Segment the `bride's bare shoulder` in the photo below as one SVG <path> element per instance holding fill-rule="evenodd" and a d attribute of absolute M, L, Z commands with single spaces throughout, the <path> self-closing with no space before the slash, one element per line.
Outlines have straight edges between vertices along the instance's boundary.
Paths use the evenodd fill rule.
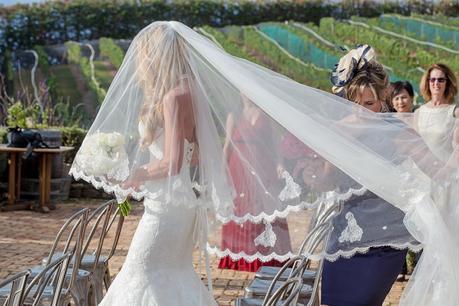
<path fill-rule="evenodd" d="M 167 105 L 172 106 L 179 103 L 183 104 L 191 100 L 191 98 L 189 90 L 184 90 L 184 89 L 180 87 L 176 87 L 165 94 L 164 98 L 164 102 L 165 106 Z"/>
<path fill-rule="evenodd" d="M 185 92 L 179 88 L 175 88 L 166 93 L 163 99 L 164 106 L 163 110 L 165 117 L 175 117 L 177 116 L 181 118 L 187 114 L 193 113 L 192 101 L 191 96 L 189 92 Z"/>

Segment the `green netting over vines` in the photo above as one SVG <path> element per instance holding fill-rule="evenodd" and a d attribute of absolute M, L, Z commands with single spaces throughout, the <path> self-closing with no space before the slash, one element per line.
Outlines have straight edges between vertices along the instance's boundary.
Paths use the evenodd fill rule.
<path fill-rule="evenodd" d="M 456 49 L 459 49 L 459 31 L 452 27 L 437 25 L 428 22 L 424 22 L 420 20 L 411 18 L 402 17 L 395 15 L 381 15 L 380 18 L 381 23 L 390 26 L 401 29 L 403 33 L 404 32 L 409 32 L 414 34 L 421 40 L 448 45 Z"/>
<path fill-rule="evenodd" d="M 314 45 L 314 44 L 309 43 L 293 33 L 289 32 L 288 30 L 278 26 L 269 24 L 262 24 L 258 26 L 261 31 L 277 42 L 291 54 L 305 62 L 314 64 L 319 67 L 332 70 L 339 59 L 337 56 L 330 54 Z"/>
<path fill-rule="evenodd" d="M 319 67 L 331 70 L 333 69 L 335 64 L 339 61 L 339 57 L 326 51 L 307 41 L 297 35 L 282 27 L 272 24 L 260 24 L 258 27 L 261 31 L 273 39 L 289 52 L 289 53 L 307 63 L 312 63 Z M 406 80 L 390 72 L 390 81 L 393 82 L 402 80 Z M 416 88 L 417 92 L 418 88 Z"/>
<path fill-rule="evenodd" d="M 435 15 L 424 15 L 418 14 L 411 12 L 411 16 L 419 19 L 423 19 L 435 22 L 446 25 L 447 26 L 455 27 L 459 27 L 459 17 L 454 17 L 442 15 L 441 14 Z"/>

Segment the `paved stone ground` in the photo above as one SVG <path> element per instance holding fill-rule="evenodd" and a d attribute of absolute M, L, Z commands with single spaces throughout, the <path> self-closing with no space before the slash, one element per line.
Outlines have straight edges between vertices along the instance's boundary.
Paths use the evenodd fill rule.
<path fill-rule="evenodd" d="M 72 213 L 83 207 L 94 208 L 103 201 L 99 200 L 73 199 L 64 203 L 58 204 L 58 209 L 48 214 L 41 214 L 36 212 L 28 211 L 0 212 L 0 280 L 26 268 L 40 263 L 42 258 L 47 255 L 58 229 Z M 218 260 L 212 256 L 211 263 L 214 292 L 215 297 L 220 305 L 231 305 L 235 298 L 243 295 L 243 289 L 253 277 L 253 273 L 228 270 L 221 270 L 217 268 Z M 110 267 L 113 274 L 117 273 L 121 267 L 127 252 L 133 234 L 143 211 L 142 205 L 136 205 L 133 211 L 126 221 L 122 234 L 117 252 L 110 262 Z M 393 287 L 384 305 L 397 305 L 406 282 L 397 282 Z M 194 259 L 195 266 L 198 267 L 198 255 L 196 251 Z M 202 278 L 205 278 L 203 266 L 202 271 Z"/>

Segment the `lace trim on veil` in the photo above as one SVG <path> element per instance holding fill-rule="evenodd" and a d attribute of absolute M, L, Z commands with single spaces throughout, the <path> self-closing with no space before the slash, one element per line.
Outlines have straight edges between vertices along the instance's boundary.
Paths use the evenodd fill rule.
<path fill-rule="evenodd" d="M 77 180 L 82 179 L 92 185 L 97 189 L 103 189 L 106 193 L 115 195 L 118 203 L 124 202 L 128 196 L 129 196 L 139 201 L 145 198 L 156 198 L 162 194 L 162 190 L 155 193 L 152 193 L 144 189 L 144 185 L 140 188 L 144 190 L 137 191 L 132 188 L 124 189 L 118 184 L 108 183 L 103 177 L 99 176 L 86 175 L 83 170 L 80 170 L 74 165 L 69 172 L 69 175 L 71 175 Z"/>
<path fill-rule="evenodd" d="M 291 213 L 295 213 L 307 209 L 315 209 L 322 203 L 326 203 L 330 205 L 344 202 L 350 199 L 354 195 L 360 196 L 365 194 L 369 190 L 363 187 L 359 189 L 350 188 L 347 192 L 332 191 L 325 193 L 312 202 L 303 201 L 294 205 L 290 204 L 286 204 L 283 210 L 275 210 L 272 214 L 262 213 L 255 215 L 248 213 L 242 216 L 238 216 L 231 214 L 224 216 L 217 213 L 216 216 L 217 220 L 223 223 L 227 223 L 231 221 L 241 224 L 248 221 L 252 223 L 259 223 L 263 222 L 268 223 L 274 222 L 278 218 L 286 218 Z M 127 197 L 131 197 L 139 201 L 145 198 L 154 200 L 164 193 L 162 189 L 155 192 L 148 191 L 145 186 L 141 186 L 141 190 L 137 191 L 131 188 L 127 189 L 123 189 L 120 185 L 109 182 L 103 177 L 86 175 L 83 171 L 74 166 L 69 173 L 77 180 L 82 179 L 91 184 L 98 189 L 102 189 L 107 193 L 114 194 L 120 203 L 124 201 Z M 228 249 L 222 250 L 216 246 L 212 246 L 207 243 L 207 251 L 211 254 L 221 257 L 229 256 L 231 259 L 236 261 L 242 258 L 248 262 L 252 262 L 257 259 L 263 262 L 267 262 L 274 259 L 282 262 L 291 258 L 296 253 L 290 252 L 283 254 L 278 254 L 274 252 L 264 255 L 259 252 L 252 254 L 247 254 L 243 251 L 236 253 Z M 390 244 L 374 245 L 370 247 L 355 247 L 351 250 L 340 250 L 334 253 L 318 254 L 306 254 L 316 261 L 323 255 L 328 261 L 335 261 L 341 257 L 345 258 L 349 258 L 358 253 L 364 254 L 368 252 L 371 247 L 391 247 L 397 249 L 409 249 L 415 252 L 422 250 L 423 245 L 417 243 L 408 242 L 400 244 Z M 202 201 L 196 201 L 197 205 L 203 205 Z M 194 182 L 194 186 L 200 188 Z"/>
<path fill-rule="evenodd" d="M 252 223 L 258 224 L 264 221 L 271 223 L 280 218 L 284 219 L 291 213 L 298 212 L 302 210 L 313 209 L 317 208 L 319 204 L 323 203 L 334 204 L 340 203 L 346 201 L 353 195 L 362 195 L 369 190 L 363 187 L 359 189 L 350 188 L 347 192 L 341 193 L 337 191 L 333 191 L 321 196 L 313 202 L 302 201 L 297 204 L 286 204 L 283 210 L 275 210 L 270 214 L 263 212 L 257 215 L 249 213 L 242 216 L 238 216 L 231 214 L 225 216 L 220 213 L 216 212 L 216 219 L 224 224 L 232 221 L 241 224 L 249 221 Z M 140 190 L 137 191 L 132 188 L 124 189 L 118 184 L 109 183 L 104 177 L 98 176 L 86 175 L 83 170 L 80 170 L 78 166 L 74 165 L 69 172 L 76 180 L 82 179 L 91 184 L 98 189 L 102 189 L 107 193 L 116 195 L 118 203 L 121 203 L 129 197 L 131 197 L 138 201 L 145 199 L 143 198 L 156 199 L 164 193 L 162 189 L 152 192 L 146 189 L 145 186 L 140 186 Z M 193 187 L 198 187 L 197 183 L 193 183 Z M 212 203 L 209 203 L 209 208 Z"/>
<path fill-rule="evenodd" d="M 402 250 L 407 249 L 417 253 L 423 249 L 423 245 L 418 243 L 407 242 L 400 244 L 389 244 L 391 243 L 386 244 L 376 245 L 369 247 L 355 247 L 351 250 L 348 251 L 340 250 L 332 254 L 328 253 L 325 254 L 325 258 L 329 261 L 335 261 L 340 258 L 349 258 L 353 257 L 356 253 L 364 254 L 368 252 L 371 248 L 386 247 L 390 247 L 398 250 Z M 307 254 L 313 257 L 318 256 L 316 255 Z"/>
<path fill-rule="evenodd" d="M 345 193 L 341 193 L 337 191 L 327 192 L 326 196 L 324 195 L 320 197 L 313 202 L 302 201 L 296 205 L 286 204 L 284 210 L 274 210 L 274 212 L 270 214 L 264 213 L 265 212 L 255 215 L 248 213 L 242 216 L 237 216 L 233 214 L 226 216 L 217 213 L 217 220 L 223 223 L 227 223 L 231 221 L 241 224 L 245 222 L 249 221 L 256 224 L 260 223 L 264 221 L 272 223 L 278 218 L 285 218 L 291 213 L 298 212 L 302 210 L 309 209 L 315 209 L 322 203 L 337 204 L 348 200 L 354 195 L 360 196 L 369 190 L 363 187 L 359 189 L 355 189 L 351 188 Z"/>
<path fill-rule="evenodd" d="M 137 201 L 140 201 L 145 199 L 152 200 L 158 199 L 161 196 L 166 195 L 165 199 L 168 203 L 170 199 L 165 192 L 161 188 L 154 192 L 148 191 L 144 185 L 140 186 L 140 190 L 135 190 L 132 188 L 124 189 L 118 184 L 108 183 L 103 177 L 86 175 L 84 172 L 73 167 L 68 174 L 73 176 L 77 180 L 81 179 L 91 184 L 97 189 L 101 189 L 106 193 L 115 195 L 117 202 L 120 203 L 124 202 L 128 198 L 132 198 Z M 191 207 L 197 206 L 201 206 L 203 202 L 198 200 L 194 201 L 190 201 L 188 194 L 183 195 L 187 201 L 175 201 L 180 204 L 187 203 Z M 173 184 L 173 186 L 179 188 L 181 185 L 179 181 L 176 181 L 179 183 Z M 177 193 L 175 198 L 177 200 Z M 171 203 L 175 203 L 172 200 Z"/>
<path fill-rule="evenodd" d="M 211 254 L 215 255 L 221 258 L 228 256 L 234 261 L 239 261 L 237 260 L 243 259 L 248 262 L 252 262 L 258 259 L 263 262 L 267 262 L 272 260 L 276 260 L 282 262 L 291 258 L 296 254 L 289 252 L 283 255 L 272 253 L 268 255 L 264 255 L 259 252 L 250 255 L 242 251 L 238 253 L 233 252 L 228 249 L 222 250 L 217 247 L 213 247 L 208 244 L 207 247 L 207 251 Z"/>
<path fill-rule="evenodd" d="M 330 254 L 331 253 L 319 254 L 303 254 L 315 261 L 320 260 L 323 256 L 327 260 L 333 262 L 340 258 L 350 258 L 357 254 L 366 254 L 371 248 L 378 247 L 389 247 L 400 250 L 408 249 L 414 252 L 419 252 L 423 249 L 423 245 L 409 242 L 401 244 L 389 244 L 377 245 L 369 247 L 356 247 L 352 250 L 348 251 L 338 250 L 340 251 Z M 268 262 L 272 260 L 276 260 L 282 262 L 287 260 L 296 255 L 292 251 L 285 254 L 278 254 L 274 252 L 264 255 L 259 252 L 249 255 L 243 251 L 236 253 L 228 249 L 222 250 L 217 247 L 214 247 L 207 244 L 207 251 L 211 254 L 215 255 L 221 258 L 228 256 L 234 261 L 237 261 L 243 259 L 248 262 L 252 262 L 257 259 L 263 262 Z"/>

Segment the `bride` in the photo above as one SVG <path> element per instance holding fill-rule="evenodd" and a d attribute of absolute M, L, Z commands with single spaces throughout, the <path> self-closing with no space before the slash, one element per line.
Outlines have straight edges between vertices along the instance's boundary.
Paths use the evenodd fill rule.
<path fill-rule="evenodd" d="M 135 197 L 146 189 L 144 204 L 145 211 L 133 238 L 125 263 L 102 301 L 100 305 L 216 305 L 215 301 L 194 270 L 192 262 L 192 254 L 197 238 L 200 203 L 192 188 L 190 169 L 197 157 L 198 149 L 194 111 L 191 96 L 191 86 L 194 81 L 191 75 L 185 42 L 167 22 L 157 26 L 146 29 L 135 38 L 129 51 L 125 62 L 114 82 L 120 86 L 119 90 L 131 91 L 127 94 L 132 100 L 122 101 L 130 104 L 123 114 L 127 116 L 121 121 L 114 121 L 112 127 L 123 124 L 132 114 L 132 108 L 139 108 L 137 117 L 132 120 L 138 122 L 137 131 L 128 130 L 128 133 L 138 133 L 138 143 L 130 144 L 139 147 L 135 154 L 147 153 L 146 162 L 140 166 L 132 168 L 120 187 L 124 194 L 130 189 Z M 130 70 L 134 77 L 131 83 L 119 80 L 123 75 L 123 70 Z M 143 102 L 138 105 L 134 105 L 132 98 Z M 115 95 L 112 90 L 106 100 Z M 76 162 L 83 162 L 80 155 Z M 99 122 L 100 114 L 93 126 Z M 137 96 L 141 89 L 143 96 Z"/>
<path fill-rule="evenodd" d="M 120 204 L 129 197 L 144 201 L 145 211 L 133 238 L 125 263 L 100 305 L 217 305 L 193 269 L 192 256 L 195 245 L 217 256 L 250 262 L 284 261 L 291 257 L 309 231 L 322 205 L 335 205 L 368 190 L 403 211 L 405 228 L 423 245 L 424 252 L 401 302 L 405 305 L 454 305 L 459 299 L 459 266 L 455 259 L 459 256 L 459 242 L 455 231 L 458 227 L 456 204 L 458 199 L 456 153 L 446 162 L 439 161 L 430 154 L 422 138 L 409 126 L 396 116 L 371 112 L 342 98 L 299 84 L 283 76 L 247 61 L 230 56 L 209 40 L 179 22 L 155 22 L 145 28 L 134 38 L 122 64 L 109 89 L 97 116 L 76 156 L 70 172 L 75 178 L 84 180 L 115 195 Z M 253 175 L 253 184 L 243 192 L 236 193 L 232 179 L 224 159 L 223 143 L 226 138 L 234 148 L 240 147 L 235 142 L 254 143 L 266 149 L 271 165 L 258 165 L 257 153 L 249 149 L 233 150 L 241 162 L 241 171 Z M 225 127 L 229 114 L 240 114 L 244 106 L 241 97 L 246 97 L 260 109 L 271 132 L 267 135 L 254 137 L 253 125 L 249 125 L 236 139 L 228 136 L 233 133 Z M 262 254 L 256 250 L 236 252 L 222 246 L 222 225 L 233 222 L 241 227 L 248 222 L 264 225 L 264 231 L 247 237 L 256 237 L 252 243 L 263 248 Z M 290 133 L 308 148 L 296 154 L 312 179 L 298 180 L 294 170 L 270 171 L 274 169 L 290 169 L 281 165 L 281 139 Z M 384 226 L 384 242 L 372 232 L 364 232 L 358 248 L 345 251 L 347 257 L 385 243 L 404 245 L 394 227 Z M 314 191 L 314 181 L 320 177 L 316 164 L 319 157 L 339 169 L 335 177 L 329 177 L 326 190 Z M 278 247 L 283 241 L 272 228 L 280 219 L 287 220 L 293 251 Z M 238 197 L 251 205 L 242 214 L 235 211 L 233 204 Z M 250 201 L 262 193 L 268 201 Z M 358 227 L 361 220 L 353 219 L 353 224 Z M 320 250 L 316 257 L 328 256 Z M 232 243 L 247 244 L 246 240 Z"/>
<path fill-rule="evenodd" d="M 146 32 L 135 41 L 140 47 L 138 61 L 142 62 L 146 58 L 151 57 L 150 62 L 139 65 L 138 72 L 140 83 L 145 92 L 155 94 L 150 98 L 146 97 L 140 111 L 138 130 L 142 147 L 150 152 L 150 161 L 132 172 L 128 180 L 123 183 L 122 187 L 136 189 L 145 182 L 150 180 L 151 190 L 163 180 L 174 180 L 167 184 L 174 189 L 155 198 L 147 197 L 144 202 L 145 211 L 134 236 L 124 265 L 100 305 L 217 305 L 203 285 L 192 264 L 192 253 L 194 245 L 193 233 L 197 217 L 197 200 L 191 185 L 190 167 L 198 146 L 196 140 L 196 129 L 190 92 L 189 68 L 186 62 L 179 61 L 175 62 L 176 58 L 186 59 L 184 41 L 171 29 L 164 24 L 150 32 Z M 153 73 L 164 69 L 163 81 L 159 84 L 154 78 L 159 76 Z M 171 49 L 164 49 L 159 57 L 150 53 L 169 45 Z M 173 202 L 164 196 L 169 194 L 175 197 Z"/>

